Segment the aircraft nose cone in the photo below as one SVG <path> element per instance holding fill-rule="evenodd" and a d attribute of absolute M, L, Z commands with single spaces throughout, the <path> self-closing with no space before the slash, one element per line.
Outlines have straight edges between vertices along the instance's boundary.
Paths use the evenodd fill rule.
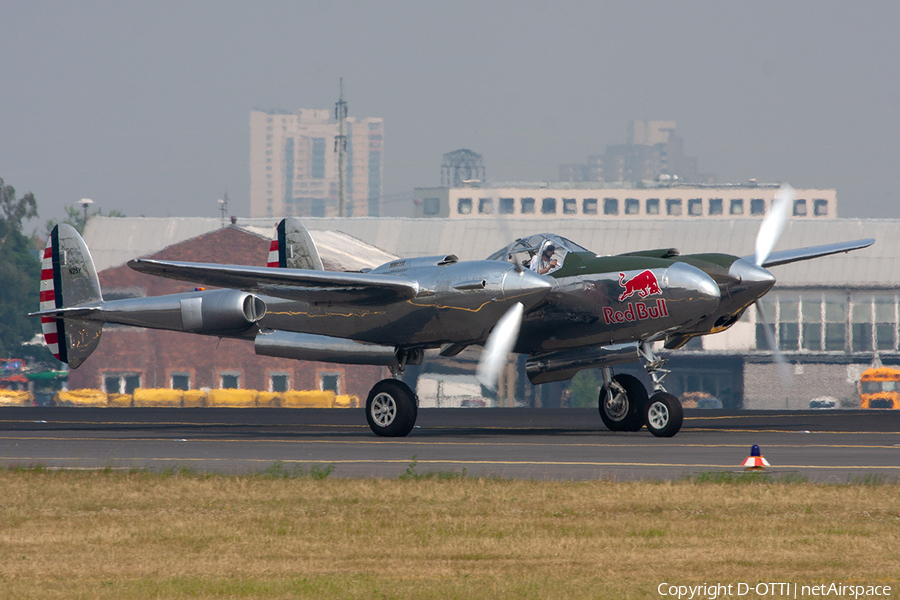
<path fill-rule="evenodd" d="M 526 269 L 520 272 L 513 268 L 505 275 L 502 287 L 504 300 L 508 302 L 522 302 L 527 308 L 542 299 L 552 289 L 552 280 Z"/>
<path fill-rule="evenodd" d="M 775 277 L 767 270 L 746 259 L 740 258 L 733 263 L 729 270 L 729 274 L 740 280 L 740 283 L 736 285 L 742 290 L 750 290 L 756 297 L 760 297 L 770 290 L 776 281 Z"/>
<path fill-rule="evenodd" d="M 677 262 L 667 269 L 666 278 L 669 293 L 677 293 L 691 304 L 698 314 L 710 314 L 718 305 L 720 298 L 720 289 L 714 280 L 702 270 L 682 262 Z"/>
<path fill-rule="evenodd" d="M 743 296 L 751 297 L 754 299 L 762 297 L 767 292 L 775 285 L 775 276 L 768 271 L 748 260 L 739 257 L 731 266 L 728 273 L 738 279 L 740 282 L 729 287 L 732 297 Z"/>

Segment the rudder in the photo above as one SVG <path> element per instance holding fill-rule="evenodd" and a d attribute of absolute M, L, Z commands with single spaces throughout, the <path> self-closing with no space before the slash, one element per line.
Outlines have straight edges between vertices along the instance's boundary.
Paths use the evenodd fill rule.
<path fill-rule="evenodd" d="M 267 267 L 315 270 L 323 271 L 324 267 L 314 242 L 306 229 L 299 220 L 293 217 L 286 217 L 277 225 L 275 238 L 271 241 Z"/>
<path fill-rule="evenodd" d="M 68 224 L 60 224 L 53 228 L 43 255 L 40 290 L 40 311 L 46 311 L 102 302 L 102 296 L 98 276 L 88 249 L 78 232 Z M 46 344 L 56 358 L 76 369 L 94 350 L 99 342 L 102 324 L 87 320 L 70 318 L 66 319 L 60 314 L 55 316 L 41 315 L 42 330 Z"/>

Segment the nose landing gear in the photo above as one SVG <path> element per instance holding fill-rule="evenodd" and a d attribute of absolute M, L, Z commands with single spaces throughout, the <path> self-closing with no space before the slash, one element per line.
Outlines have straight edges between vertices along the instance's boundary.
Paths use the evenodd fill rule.
<path fill-rule="evenodd" d="M 638 431 L 645 425 L 655 437 L 671 437 L 678 433 L 683 423 L 683 409 L 678 398 L 666 391 L 662 383 L 669 371 L 663 368 L 667 361 L 653 352 L 649 343 L 643 341 L 639 347 L 639 353 L 644 362 L 644 366 L 653 383 L 654 394 L 648 397 L 647 391 L 637 378 L 626 374 L 613 375 L 611 367 L 602 367 L 604 385 L 599 394 L 599 411 L 605 426 L 612 431 Z"/>

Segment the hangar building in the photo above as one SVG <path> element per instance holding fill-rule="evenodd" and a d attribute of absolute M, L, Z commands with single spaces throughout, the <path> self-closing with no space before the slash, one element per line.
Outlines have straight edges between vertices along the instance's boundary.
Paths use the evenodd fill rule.
<path fill-rule="evenodd" d="M 848 408 L 857 402 L 856 380 L 877 354 L 885 364 L 900 364 L 900 304 L 900 221 L 824 218 L 793 218 L 787 225 L 776 250 L 804 247 L 835 241 L 876 238 L 876 245 L 856 252 L 771 268 L 779 282 L 765 299 L 767 313 L 793 373 L 793 384 L 785 389 L 780 383 L 761 325 L 752 309 L 729 330 L 667 354 L 673 372 L 665 382 L 674 394 L 703 390 L 721 399 L 726 407 L 759 409 L 806 408 L 814 397 L 833 396 Z M 516 238 L 539 232 L 555 232 L 601 254 L 615 254 L 644 249 L 677 247 L 683 254 L 714 251 L 744 256 L 753 254 L 759 219 L 596 219 L 546 218 L 539 222 L 529 219 L 319 218 L 303 220 L 315 241 L 337 232 L 366 244 L 355 249 L 378 263 L 380 255 L 421 256 L 455 253 L 461 260 L 484 258 Z M 220 227 L 218 219 L 94 218 L 89 223 L 85 238 L 100 269 L 142 255 L 146 255 L 183 240 L 178 231 L 212 231 Z M 524 376 L 523 360 L 510 370 L 497 403 L 553 406 L 560 394 L 547 384 L 533 388 Z M 464 373 L 470 366 L 463 360 L 450 365 L 428 358 L 422 368 Z M 277 220 L 241 220 L 238 226 L 259 227 L 272 232 Z"/>

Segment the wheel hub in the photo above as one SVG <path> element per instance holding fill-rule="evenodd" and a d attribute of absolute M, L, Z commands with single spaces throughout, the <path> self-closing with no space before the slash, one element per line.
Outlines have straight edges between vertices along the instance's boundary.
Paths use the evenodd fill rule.
<path fill-rule="evenodd" d="M 607 414 L 612 420 L 619 421 L 625 418 L 628 411 L 628 404 L 624 390 L 614 388 L 606 392 L 606 396 L 605 409 Z"/>
<path fill-rule="evenodd" d="M 397 413 L 397 407 L 396 402 L 390 394 L 382 392 L 373 397 L 371 408 L 371 415 L 374 421 L 381 427 L 388 427 L 394 420 Z"/>
<path fill-rule="evenodd" d="M 658 430 L 663 428 L 669 423 L 669 411 L 663 402 L 653 402 L 649 408 L 647 414 L 648 425 Z"/>

